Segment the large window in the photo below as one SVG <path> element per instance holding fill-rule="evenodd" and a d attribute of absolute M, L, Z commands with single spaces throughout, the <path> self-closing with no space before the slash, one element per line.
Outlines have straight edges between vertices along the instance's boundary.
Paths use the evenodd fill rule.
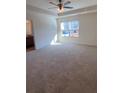
<path fill-rule="evenodd" d="M 62 36 L 65 37 L 79 37 L 79 21 L 75 20 L 73 21 L 62 22 L 61 24 Z"/>

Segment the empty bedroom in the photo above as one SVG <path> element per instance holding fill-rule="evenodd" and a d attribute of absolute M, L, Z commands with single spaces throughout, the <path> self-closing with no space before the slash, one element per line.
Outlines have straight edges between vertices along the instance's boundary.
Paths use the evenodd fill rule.
<path fill-rule="evenodd" d="M 97 1 L 95 0 L 26 0 L 26 93 L 97 93 Z"/>

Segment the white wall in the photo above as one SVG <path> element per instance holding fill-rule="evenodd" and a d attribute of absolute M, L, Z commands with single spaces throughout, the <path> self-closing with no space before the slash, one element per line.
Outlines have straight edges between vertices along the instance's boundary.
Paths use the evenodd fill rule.
<path fill-rule="evenodd" d="M 50 15 L 43 13 L 40 12 L 40 13 L 33 11 L 27 9 L 26 14 L 27 12 L 26 17 L 26 19 L 31 20 L 32 20 L 33 30 L 34 39 L 35 43 L 35 48 L 38 49 L 43 47 L 49 45 L 56 34 L 57 32 L 56 24 L 56 20 L 55 16 Z"/>
<path fill-rule="evenodd" d="M 60 42 L 69 43 L 74 43 L 83 44 L 92 45 L 96 46 L 97 44 L 97 14 L 95 11 L 94 13 L 90 13 L 75 15 L 76 16 L 65 17 L 57 19 L 57 23 L 58 25 L 57 29 L 58 33 L 58 38 Z M 66 37 L 62 37 L 61 35 L 60 24 L 62 21 L 69 21 L 71 20 L 79 20 L 79 25 L 80 23 L 79 30 L 79 38 Z"/>

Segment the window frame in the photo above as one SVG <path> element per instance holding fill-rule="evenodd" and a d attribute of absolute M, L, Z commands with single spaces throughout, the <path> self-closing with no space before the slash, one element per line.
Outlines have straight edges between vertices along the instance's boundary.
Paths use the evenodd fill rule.
<path fill-rule="evenodd" d="M 61 21 L 60 24 L 61 36 L 61 37 L 68 38 L 79 38 L 79 28 L 80 26 L 79 20 L 71 20 L 67 21 Z M 76 32 L 77 36 L 74 36 L 69 33 L 73 32 L 73 34 L 74 34 L 73 30 L 70 30 L 69 28 L 73 29 L 72 24 L 73 24 L 74 27 L 74 23 L 72 22 L 75 22 L 76 21 L 78 25 L 78 29 L 75 29 L 78 31 L 77 34 Z M 64 36 L 62 28 L 65 26 L 62 27 L 62 22 L 63 24 L 67 22 L 67 24 L 70 24 L 72 25 L 68 25 L 67 29 L 68 27 L 68 30 L 67 31 L 69 35 L 65 36 Z M 65 32 L 66 32 L 66 31 L 65 30 Z M 71 28 L 71 27 L 72 27 L 72 28 Z"/>

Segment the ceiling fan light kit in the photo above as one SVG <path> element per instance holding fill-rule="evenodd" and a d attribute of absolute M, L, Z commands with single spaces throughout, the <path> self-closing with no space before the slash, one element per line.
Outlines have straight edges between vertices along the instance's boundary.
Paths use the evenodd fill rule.
<path fill-rule="evenodd" d="M 57 9 L 59 13 L 63 13 L 64 11 L 63 6 L 60 10 L 60 8 Z"/>

